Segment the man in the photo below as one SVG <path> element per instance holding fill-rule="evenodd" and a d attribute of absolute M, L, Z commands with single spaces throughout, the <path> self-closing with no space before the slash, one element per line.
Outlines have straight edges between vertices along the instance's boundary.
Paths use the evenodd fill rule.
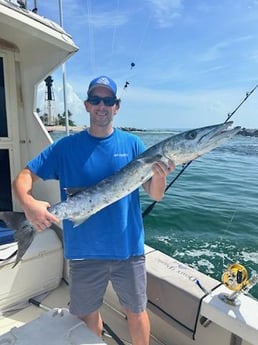
<path fill-rule="evenodd" d="M 100 337 L 102 333 L 102 320 L 99 311 L 108 282 L 111 281 L 121 304 L 127 316 L 130 335 L 134 345 L 149 345 L 150 326 L 146 308 L 147 299 L 146 294 L 146 275 L 144 251 L 144 232 L 139 199 L 139 189 L 95 214 L 74 230 L 70 221 L 64 221 L 64 249 L 65 257 L 70 261 L 70 312 L 76 315 L 86 323 L 89 328 Z M 90 81 L 85 106 L 90 118 L 90 125 L 87 130 L 61 139 L 48 147 L 36 157 L 29 162 L 26 168 L 22 170 L 15 180 L 13 185 L 16 196 L 28 219 L 38 231 L 44 230 L 53 223 L 58 222 L 57 218 L 48 212 L 49 202 L 37 200 L 31 195 L 33 183 L 40 179 L 59 179 L 62 199 L 65 199 L 64 188 L 68 187 L 73 188 L 90 186 L 111 175 L 120 169 L 144 151 L 145 147 L 141 140 L 136 136 L 113 127 L 113 120 L 120 108 L 120 101 L 117 97 L 117 87 L 114 81 L 105 75 Z M 166 185 L 166 177 L 174 168 L 173 163 L 168 167 L 157 163 L 153 165 L 154 176 L 144 184 L 144 189 L 153 199 L 158 200 L 162 199 Z"/>

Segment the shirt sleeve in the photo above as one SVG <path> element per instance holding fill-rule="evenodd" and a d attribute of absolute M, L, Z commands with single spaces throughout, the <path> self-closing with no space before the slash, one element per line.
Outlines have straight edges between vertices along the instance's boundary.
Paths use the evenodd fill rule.
<path fill-rule="evenodd" d="M 35 157 L 27 163 L 27 167 L 36 175 L 44 180 L 53 179 L 59 179 L 59 171 L 58 167 L 59 157 L 59 146 L 61 146 L 54 143 L 53 143 L 41 152 Z"/>
<path fill-rule="evenodd" d="M 138 154 L 139 154 L 143 153 L 146 149 L 145 145 L 142 140 L 138 137 L 137 136 L 138 140 L 137 142 L 138 148 L 137 147 Z"/>

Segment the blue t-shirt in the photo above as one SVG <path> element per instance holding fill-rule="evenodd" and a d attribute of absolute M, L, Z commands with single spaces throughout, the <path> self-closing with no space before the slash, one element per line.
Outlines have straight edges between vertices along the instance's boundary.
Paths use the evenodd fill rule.
<path fill-rule="evenodd" d="M 93 137 L 86 131 L 81 132 L 61 139 L 48 147 L 26 165 L 32 172 L 43 179 L 59 179 L 62 201 L 66 198 L 64 188 L 71 188 L 88 187 L 115 173 L 135 158 L 145 150 L 143 142 L 135 135 L 115 128 L 110 136 L 103 138 Z M 143 255 L 144 251 L 144 235 L 139 196 L 139 189 L 110 205 L 93 215 L 80 225 L 74 228 L 72 222 L 67 220 L 64 221 L 64 247 L 65 257 L 69 259 L 84 259 L 88 258 L 105 259 L 125 259 L 131 256 Z"/>

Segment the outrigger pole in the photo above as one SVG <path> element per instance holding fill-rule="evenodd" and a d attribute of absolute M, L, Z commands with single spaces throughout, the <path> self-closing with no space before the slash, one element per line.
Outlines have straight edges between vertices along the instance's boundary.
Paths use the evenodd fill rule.
<path fill-rule="evenodd" d="M 64 106 L 65 122 L 66 134 L 68 137 L 69 133 L 69 119 L 67 107 L 67 99 L 66 94 L 67 96 L 66 89 L 67 84 L 66 79 L 66 66 L 64 62 L 62 65 L 62 69 L 63 87 L 63 94 Z M 59 0 L 59 15 L 60 25 L 63 29 L 63 9 L 62 0 Z"/>
<path fill-rule="evenodd" d="M 251 95 L 258 87 L 258 82 L 253 89 L 251 91 L 247 92 L 246 93 L 245 97 L 243 99 L 236 107 L 231 113 L 228 113 L 227 118 L 224 122 L 225 123 L 229 121 L 229 120 L 238 110 L 247 100 Z M 183 165 L 182 169 L 179 172 L 176 176 L 167 186 L 165 190 L 165 194 L 167 191 L 175 182 L 189 166 L 193 161 L 189 161 L 187 164 Z M 154 201 L 142 212 L 142 216 L 143 218 L 146 216 L 151 212 L 155 205 L 158 201 Z"/>

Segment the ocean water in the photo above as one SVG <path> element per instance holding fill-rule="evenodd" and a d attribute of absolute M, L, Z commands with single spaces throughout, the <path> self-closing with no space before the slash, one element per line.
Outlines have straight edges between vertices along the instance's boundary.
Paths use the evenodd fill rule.
<path fill-rule="evenodd" d="M 227 266 L 235 262 L 243 264 L 247 269 L 250 278 L 254 274 L 258 274 L 258 138 L 237 136 L 230 141 L 220 147 L 192 162 L 166 193 L 162 201 L 156 204 L 150 213 L 144 219 L 146 234 L 146 243 L 151 246 L 162 251 L 178 260 L 188 264 L 213 277 L 220 280 L 223 272 Z M 144 133 L 139 134 L 148 147 L 170 135 L 167 133 Z M 143 191 L 141 197 L 143 211 L 153 202 Z M 254 297 L 258 298 L 258 285 L 249 291 Z M 169 183 L 181 169 L 179 166 L 168 178 Z"/>
<path fill-rule="evenodd" d="M 146 240 L 147 244 L 219 280 L 227 266 L 236 262 L 240 263 L 245 266 L 250 277 L 254 274 L 258 274 L 258 138 L 252 137 L 236 136 L 227 143 L 194 161 L 190 165 L 166 193 L 162 201 L 157 203 L 150 213 L 144 217 Z M 148 147 L 166 138 L 173 133 L 166 131 L 147 131 L 137 133 Z M 141 190 L 141 202 L 143 212 L 153 201 Z M 258 299 L 258 284 L 248 292 L 254 297 Z M 182 168 L 178 167 L 168 178 L 169 183 Z M 54 138 L 58 135 L 54 133 Z"/>

